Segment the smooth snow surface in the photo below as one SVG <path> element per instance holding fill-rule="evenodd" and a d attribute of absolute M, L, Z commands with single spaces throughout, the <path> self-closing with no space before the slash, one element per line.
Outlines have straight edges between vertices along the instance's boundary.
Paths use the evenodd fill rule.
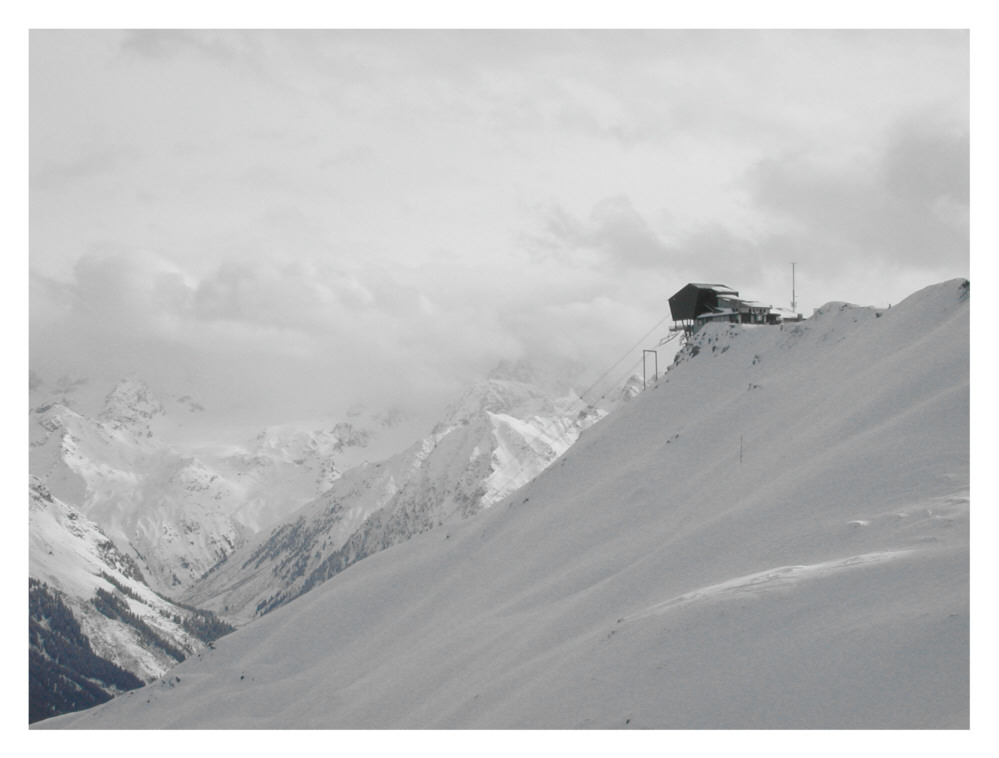
<path fill-rule="evenodd" d="M 41 728 L 435 728 L 932 729 L 969 727 L 969 301 L 967 283 L 953 280 L 921 291 L 887 311 L 832 303 L 801 324 L 772 327 L 710 326 L 699 332 L 661 381 L 582 434 L 568 453 L 521 491 L 474 517 L 428 532 L 359 562 L 309 593 L 229 636 L 148 686 L 96 708 L 43 722 Z"/>

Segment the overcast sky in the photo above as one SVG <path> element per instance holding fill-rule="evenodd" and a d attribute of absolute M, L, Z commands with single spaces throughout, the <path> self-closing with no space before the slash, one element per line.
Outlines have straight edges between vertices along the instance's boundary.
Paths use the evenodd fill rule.
<path fill-rule="evenodd" d="M 668 313 L 667 298 L 689 281 L 717 281 L 777 307 L 791 305 L 791 261 L 796 261 L 799 310 L 806 314 L 831 299 L 885 307 L 927 284 L 969 274 L 969 36 L 965 31 L 457 31 L 145 32 L 43 30 L 30 34 L 30 364 L 42 377 L 139 374 L 166 391 L 192 394 L 218 415 L 264 424 L 319 415 L 358 402 L 403 406 L 432 420 L 463 384 L 504 358 L 561 357 L 584 362 L 595 379 Z M 643 347 L 654 347 L 666 324 Z"/>

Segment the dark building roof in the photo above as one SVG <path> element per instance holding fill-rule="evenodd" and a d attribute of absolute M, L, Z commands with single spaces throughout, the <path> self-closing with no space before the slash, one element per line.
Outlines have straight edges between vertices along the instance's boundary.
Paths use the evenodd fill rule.
<path fill-rule="evenodd" d="M 689 283 L 668 299 L 672 317 L 674 321 L 692 320 L 698 316 L 718 309 L 718 295 L 736 297 L 739 293 L 723 284 Z"/>

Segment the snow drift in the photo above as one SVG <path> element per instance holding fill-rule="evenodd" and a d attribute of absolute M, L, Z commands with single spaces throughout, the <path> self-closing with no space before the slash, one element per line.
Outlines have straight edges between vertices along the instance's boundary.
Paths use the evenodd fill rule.
<path fill-rule="evenodd" d="M 93 709 L 40 722 L 50 728 L 963 728 L 969 726 L 969 285 L 959 279 L 922 290 L 888 311 L 831 303 L 803 323 L 775 327 L 709 326 L 695 336 L 660 382 L 587 431 L 559 461 L 520 491 L 473 518 L 441 527 L 357 563 L 310 593 L 233 633 L 153 683 Z"/>

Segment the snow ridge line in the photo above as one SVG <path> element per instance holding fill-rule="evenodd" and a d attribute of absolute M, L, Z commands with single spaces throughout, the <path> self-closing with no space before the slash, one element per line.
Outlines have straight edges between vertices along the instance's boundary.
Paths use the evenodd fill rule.
<path fill-rule="evenodd" d="M 857 555 L 841 559 L 808 565 L 795 565 L 776 567 L 698 589 L 673 598 L 621 619 L 618 623 L 634 621 L 665 613 L 678 606 L 700 601 L 723 600 L 738 596 L 751 596 L 776 589 L 804 579 L 820 578 L 844 569 L 892 560 L 911 552 L 907 550 L 877 552 Z"/>

